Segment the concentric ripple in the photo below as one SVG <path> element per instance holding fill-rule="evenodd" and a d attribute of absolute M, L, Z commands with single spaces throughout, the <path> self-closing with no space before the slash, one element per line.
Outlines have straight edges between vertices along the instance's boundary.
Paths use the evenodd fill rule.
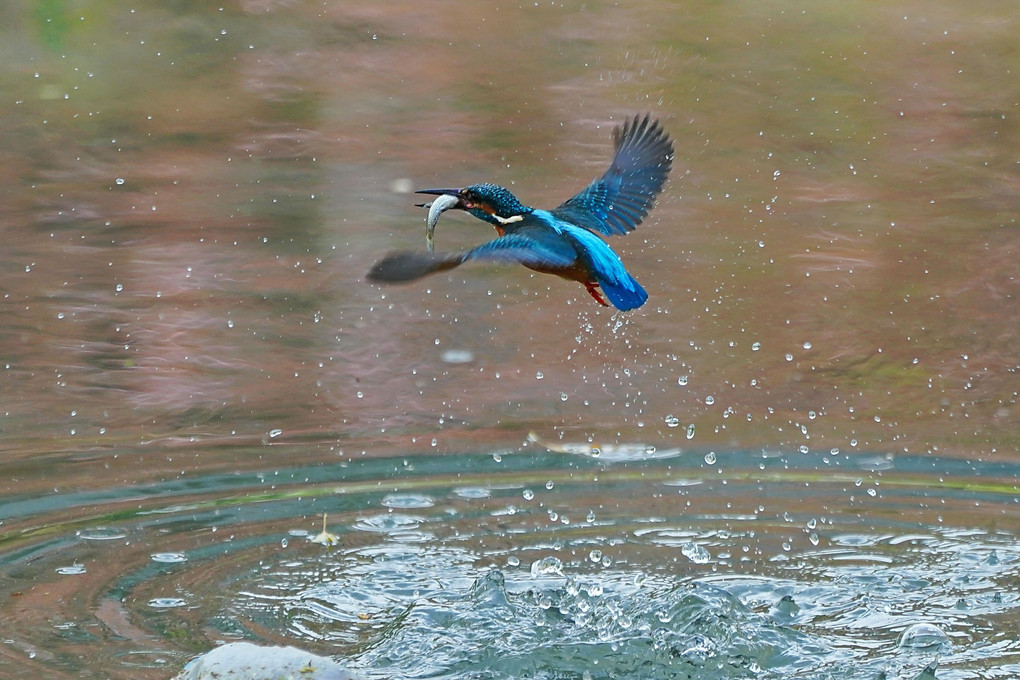
<path fill-rule="evenodd" d="M 163 678 L 217 643 L 244 640 L 301 648 L 337 659 L 370 677 L 534 678 L 788 678 L 931 677 L 964 677 L 980 668 L 981 678 L 1015 678 L 1020 647 L 1020 546 L 1013 522 L 1016 498 L 989 476 L 983 491 L 963 490 L 937 480 L 951 478 L 954 461 L 941 461 L 938 476 L 924 476 L 909 458 L 875 471 L 865 459 L 834 474 L 790 457 L 774 472 L 759 465 L 760 456 L 731 451 L 725 469 L 697 454 L 684 461 L 652 459 L 615 465 L 592 459 L 536 454 L 495 458 L 485 453 L 453 465 L 448 457 L 420 458 L 407 479 L 385 481 L 390 461 L 368 461 L 358 469 L 278 470 L 271 489 L 225 485 L 223 476 L 191 481 L 186 500 L 171 494 L 125 512 L 112 506 L 79 528 L 73 520 L 11 543 L 4 554 L 6 596 L 19 604 L 0 663 L 58 675 L 86 662 L 118 678 Z"/>

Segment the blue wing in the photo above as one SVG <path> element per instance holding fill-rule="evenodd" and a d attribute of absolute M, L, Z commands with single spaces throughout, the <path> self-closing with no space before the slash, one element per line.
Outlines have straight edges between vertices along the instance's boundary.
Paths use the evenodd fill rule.
<path fill-rule="evenodd" d="M 645 218 L 670 171 L 673 158 L 673 144 L 659 123 L 647 116 L 638 116 L 613 131 L 615 154 L 611 165 L 605 173 L 586 188 L 551 211 L 555 217 L 605 235 L 624 234 L 634 229 Z"/>
<path fill-rule="evenodd" d="M 576 263 L 577 254 L 571 244 L 551 232 L 540 230 L 521 229 L 514 233 L 505 235 L 463 253 L 434 253 L 414 251 L 406 251 L 391 253 L 374 265 L 366 277 L 370 280 L 381 282 L 403 282 L 415 280 L 430 274 L 454 268 L 469 260 L 478 259 L 520 263 L 533 268 L 552 270 L 567 268 Z M 542 236 L 549 233 L 553 238 Z"/>
<path fill-rule="evenodd" d="M 483 259 L 518 262 L 526 266 L 543 270 L 552 270 L 566 268 L 576 263 L 577 254 L 570 244 L 547 230 L 522 228 L 476 247 L 464 254 L 464 261 L 471 259 Z"/>

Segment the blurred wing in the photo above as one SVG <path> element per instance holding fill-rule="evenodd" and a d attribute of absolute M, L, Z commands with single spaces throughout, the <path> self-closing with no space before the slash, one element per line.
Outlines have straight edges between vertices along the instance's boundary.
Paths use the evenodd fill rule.
<path fill-rule="evenodd" d="M 461 264 L 464 260 L 464 254 L 450 254 L 410 251 L 402 251 L 389 254 L 374 265 L 367 275 L 369 281 L 391 283 L 412 281 L 432 273 L 453 268 Z"/>
<path fill-rule="evenodd" d="M 613 131 L 615 153 L 611 166 L 602 176 L 576 195 L 566 201 L 551 212 L 559 218 L 605 235 L 624 234 L 634 229 L 648 214 L 670 171 L 673 158 L 673 144 L 659 123 L 647 116 L 638 116 Z"/>
<path fill-rule="evenodd" d="M 463 253 L 437 253 L 406 251 L 391 253 L 374 265 L 367 276 L 368 280 L 378 282 L 408 282 L 441 271 L 452 269 L 468 260 L 477 259 L 520 263 L 530 267 L 554 269 L 565 268 L 575 263 L 577 255 L 573 247 L 562 239 L 540 238 L 534 238 L 518 232 L 500 237 Z"/>

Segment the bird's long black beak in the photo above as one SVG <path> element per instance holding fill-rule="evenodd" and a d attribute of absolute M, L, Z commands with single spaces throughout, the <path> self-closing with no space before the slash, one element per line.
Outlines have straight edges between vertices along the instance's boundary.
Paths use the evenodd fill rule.
<path fill-rule="evenodd" d="M 450 195 L 457 196 L 462 189 L 425 189 L 414 191 L 418 194 L 437 195 Z M 424 203 L 422 204 L 414 204 L 418 207 L 429 207 L 431 203 Z"/>
<path fill-rule="evenodd" d="M 458 195 L 462 189 L 425 189 L 414 191 L 419 194 L 438 195 L 442 195 L 446 194 L 451 195 Z"/>

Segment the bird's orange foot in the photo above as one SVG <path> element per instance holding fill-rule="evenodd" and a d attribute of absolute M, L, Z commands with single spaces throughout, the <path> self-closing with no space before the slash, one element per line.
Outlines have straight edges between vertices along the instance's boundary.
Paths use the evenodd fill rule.
<path fill-rule="evenodd" d="M 610 306 L 604 299 L 598 290 L 599 284 L 596 282 L 585 282 L 584 284 L 589 294 L 600 304 L 607 307 Z"/>

